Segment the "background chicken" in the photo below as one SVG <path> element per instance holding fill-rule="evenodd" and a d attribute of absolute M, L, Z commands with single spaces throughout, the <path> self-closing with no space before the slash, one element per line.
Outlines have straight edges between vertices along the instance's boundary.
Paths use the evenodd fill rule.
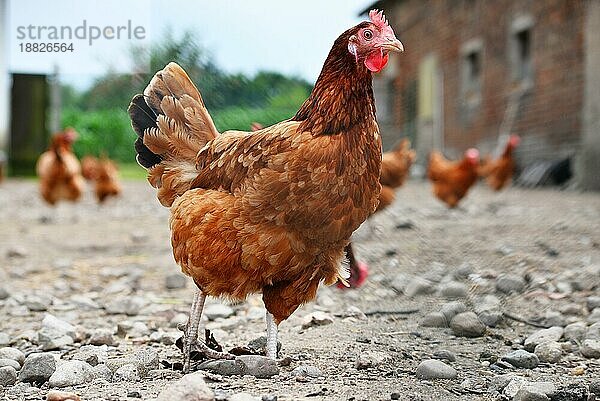
<path fill-rule="evenodd" d="M 410 148 L 411 144 L 407 138 L 403 138 L 399 144 L 392 150 L 383 154 L 380 181 L 382 186 L 379 198 L 379 203 L 376 212 L 383 210 L 395 201 L 395 190 L 403 185 L 410 171 L 410 168 L 416 157 L 416 152 Z M 345 250 L 348 260 L 350 272 L 350 277 L 348 283 L 350 288 L 358 288 L 365 282 L 368 275 L 369 269 L 368 265 L 364 262 L 358 261 L 354 254 L 352 243 L 349 243 Z M 339 283 L 337 288 L 347 288 L 343 283 Z"/>
<path fill-rule="evenodd" d="M 150 183 L 157 188 L 160 203 L 171 208 L 172 247 L 175 259 L 185 273 L 192 277 L 198 288 L 193 302 L 184 341 L 184 371 L 190 370 L 189 354 L 194 343 L 208 357 L 232 357 L 217 353 L 198 340 L 198 326 L 206 295 L 225 296 L 234 299 L 243 299 L 250 293 L 262 292 L 267 314 L 267 357 L 277 357 L 277 326 L 301 305 L 315 298 L 319 283 L 332 284 L 345 274 L 342 268 L 343 251 L 352 233 L 375 209 L 380 188 L 381 144 L 375 113 L 371 72 L 381 71 L 387 62 L 389 51 L 401 51 L 402 47 L 382 13 L 371 11 L 370 22 L 364 22 L 346 31 L 336 40 L 310 96 L 291 119 L 254 132 L 229 131 L 219 135 L 198 91 L 181 68 L 173 62 L 156 74 L 142 95 L 134 97 L 129 109 L 133 127 L 139 136 L 136 145 L 138 163 L 148 169 Z"/>
<path fill-rule="evenodd" d="M 40 192 L 43 199 L 49 204 L 54 205 L 57 201 L 62 200 L 77 201 L 81 196 L 84 186 L 84 182 L 81 172 L 81 167 L 78 159 L 73 153 L 71 149 L 72 144 L 77 137 L 76 131 L 68 127 L 65 131 L 54 135 L 48 151 L 44 152 L 38 159 L 36 167 L 37 174 L 39 178 Z"/>
<path fill-rule="evenodd" d="M 96 158 L 92 156 L 87 156 L 82 159 L 82 172 L 84 177 L 88 180 L 94 183 L 94 192 L 99 203 L 103 203 L 109 196 L 118 196 L 121 192 L 121 186 L 119 182 L 118 172 L 118 168 L 115 162 L 104 156 L 100 158 Z"/>
<path fill-rule="evenodd" d="M 505 187 L 511 180 L 515 169 L 515 163 L 513 155 L 513 150 L 520 144 L 520 137 L 516 135 L 511 135 L 501 156 L 493 161 L 489 156 L 484 160 L 478 169 L 479 176 L 485 178 L 488 185 L 495 191 L 499 191 Z"/>
<path fill-rule="evenodd" d="M 427 175 L 433 186 L 433 192 L 435 196 L 451 208 L 456 207 L 461 200 L 476 181 L 478 176 L 477 171 L 479 160 L 479 153 L 477 149 L 470 148 L 465 153 L 463 159 L 456 161 L 447 160 L 439 151 L 433 151 L 430 153 L 428 170 Z"/>

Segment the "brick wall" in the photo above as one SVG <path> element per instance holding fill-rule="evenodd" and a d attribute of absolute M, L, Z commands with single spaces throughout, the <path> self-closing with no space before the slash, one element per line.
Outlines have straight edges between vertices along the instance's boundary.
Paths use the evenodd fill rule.
<path fill-rule="evenodd" d="M 579 142 L 582 120 L 584 73 L 584 27 L 586 0 L 428 0 L 391 1 L 382 2 L 389 20 L 407 50 L 397 58 L 394 105 L 395 133 L 411 124 L 406 102 L 415 102 L 403 95 L 418 77 L 419 63 L 429 54 L 435 54 L 439 61 L 443 82 L 442 127 L 446 153 L 454 158 L 468 147 L 477 146 L 485 153 L 494 149 L 501 124 L 505 116 L 510 94 L 516 87 L 511 60 L 511 30 L 517 19 L 530 19 L 532 75 L 530 88 L 521 98 L 511 131 L 522 135 L 523 141 L 517 156 L 522 162 L 552 158 L 575 153 Z M 481 44 L 481 74 L 480 97 L 478 106 L 466 113 L 461 92 L 461 75 L 465 56 L 461 52 L 466 44 L 475 41 Z"/>

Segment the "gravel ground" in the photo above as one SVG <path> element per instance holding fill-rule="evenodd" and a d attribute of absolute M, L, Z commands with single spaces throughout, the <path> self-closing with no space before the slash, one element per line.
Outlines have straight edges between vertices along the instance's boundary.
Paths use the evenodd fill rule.
<path fill-rule="evenodd" d="M 539 400 L 588 400 L 588 391 L 600 387 L 600 206 L 600 194 L 511 188 L 497 195 L 481 185 L 474 188 L 459 210 L 449 211 L 431 196 L 428 183 L 410 182 L 399 190 L 395 205 L 364 224 L 354 237 L 356 255 L 370 265 L 370 278 L 360 290 L 321 289 L 316 303 L 304 306 L 280 326 L 281 355 L 289 361 L 276 376 L 265 379 L 206 372 L 205 381 L 219 400 L 358 400 Z M 34 181 L 7 180 L 0 189 L 0 400 L 43 400 L 51 388 L 77 393 L 83 400 L 154 399 L 167 385 L 176 384 L 182 373 L 167 367 L 181 360 L 173 340 L 180 335 L 176 324 L 184 320 L 194 292 L 190 281 L 183 279 L 171 257 L 167 210 L 160 206 L 146 182 L 125 182 L 123 196 L 99 207 L 88 193 L 82 202 L 50 208 L 41 203 Z M 259 296 L 251 296 L 246 303 L 221 307 L 221 301 L 211 300 L 210 319 L 204 323 L 226 349 L 244 345 L 264 334 L 263 307 Z"/>

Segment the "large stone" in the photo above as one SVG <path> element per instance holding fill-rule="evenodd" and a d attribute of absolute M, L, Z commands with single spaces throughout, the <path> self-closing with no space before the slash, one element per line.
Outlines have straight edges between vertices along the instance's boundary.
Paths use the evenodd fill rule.
<path fill-rule="evenodd" d="M 450 366 L 439 360 L 433 359 L 422 361 L 418 366 L 416 370 L 416 377 L 423 379 L 452 379 L 456 378 L 457 374 L 456 370 Z"/>
<path fill-rule="evenodd" d="M 587 324 L 583 322 L 575 322 L 568 325 L 564 328 L 563 337 L 567 340 L 572 340 L 578 342 L 582 341 L 586 334 L 587 328 Z"/>
<path fill-rule="evenodd" d="M 45 383 L 56 370 L 56 362 L 54 356 L 49 353 L 32 353 L 26 358 L 19 374 L 19 380 L 26 382 Z"/>
<path fill-rule="evenodd" d="M 171 384 L 161 392 L 155 401 L 214 401 L 215 399 L 214 393 L 204 381 L 204 375 L 200 372 L 195 372 L 186 375 L 174 383 Z"/>
<path fill-rule="evenodd" d="M 486 326 L 480 321 L 477 315 L 473 312 L 464 312 L 456 315 L 450 322 L 450 327 L 456 336 L 469 337 L 478 337 L 483 336 L 486 330 Z"/>
<path fill-rule="evenodd" d="M 600 358 L 600 340 L 585 339 L 583 343 L 581 349 L 581 354 L 586 357 L 588 358 L 592 358 L 596 359 Z"/>
<path fill-rule="evenodd" d="M 534 352 L 538 357 L 541 362 L 554 363 L 559 362 L 563 354 L 562 346 L 559 342 L 553 341 L 542 343 L 536 346 Z"/>
<path fill-rule="evenodd" d="M 558 326 L 554 326 L 549 328 L 539 330 L 533 333 L 525 340 L 524 345 L 525 349 L 529 351 L 533 351 L 537 345 L 541 343 L 560 340 L 564 332 L 563 328 Z"/>
<path fill-rule="evenodd" d="M 154 370 L 159 368 L 159 357 L 158 352 L 154 349 L 149 347 L 145 347 L 138 350 L 135 354 L 135 364 L 139 373 L 141 377 L 145 377 L 150 370 Z"/>
<path fill-rule="evenodd" d="M 58 365 L 55 371 L 49 379 L 49 387 L 64 387 L 73 386 L 85 383 L 91 379 L 92 366 L 85 362 L 77 360 L 73 360 L 69 361 L 66 361 Z"/>
<path fill-rule="evenodd" d="M 420 323 L 421 326 L 426 327 L 448 327 L 448 322 L 446 318 L 443 313 L 439 312 L 432 312 L 424 316 L 424 317 Z"/>

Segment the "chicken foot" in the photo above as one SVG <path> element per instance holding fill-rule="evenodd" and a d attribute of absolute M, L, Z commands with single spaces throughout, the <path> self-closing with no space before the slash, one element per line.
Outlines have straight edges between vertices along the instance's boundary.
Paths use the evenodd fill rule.
<path fill-rule="evenodd" d="M 206 297 L 206 295 L 199 289 L 196 290 L 192 303 L 189 318 L 185 329 L 183 345 L 182 349 L 183 353 L 183 373 L 189 373 L 191 361 L 190 359 L 192 350 L 196 351 L 210 359 L 234 359 L 236 356 L 229 354 L 216 351 L 211 349 L 203 342 L 198 340 L 198 336 L 199 326 Z"/>

